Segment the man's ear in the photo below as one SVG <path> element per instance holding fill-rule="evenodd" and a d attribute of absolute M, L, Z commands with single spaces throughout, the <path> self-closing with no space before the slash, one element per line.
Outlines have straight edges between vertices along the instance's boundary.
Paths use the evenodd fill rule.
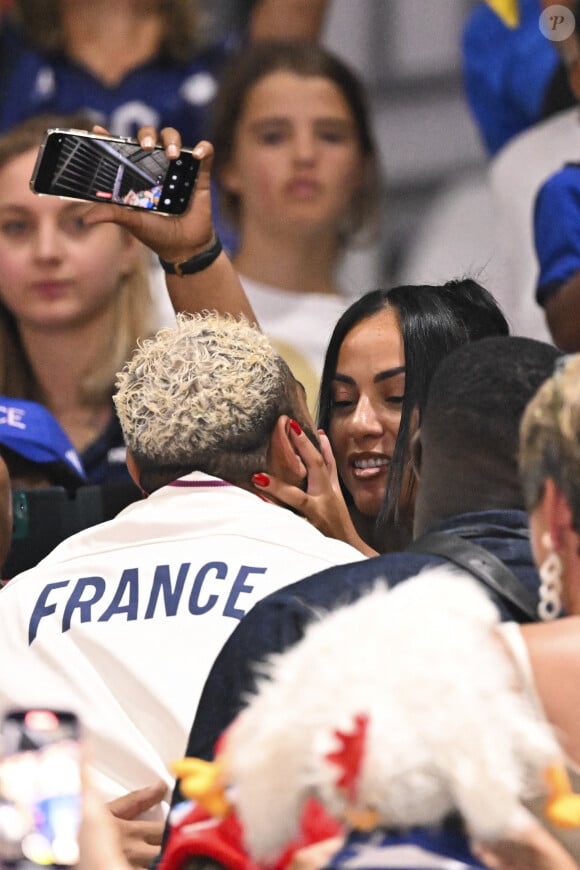
<path fill-rule="evenodd" d="M 422 452 L 422 446 L 420 437 L 421 431 L 419 427 L 412 436 L 410 442 L 410 451 L 412 467 L 417 479 L 420 479 Z"/>
<path fill-rule="evenodd" d="M 130 451 L 128 449 L 126 452 L 126 462 L 127 468 L 132 479 L 139 489 L 146 498 L 148 494 L 141 486 L 140 481 L 140 471 Z"/>
<path fill-rule="evenodd" d="M 270 445 L 268 453 L 268 469 L 273 475 L 286 482 L 296 485 L 303 481 L 307 474 L 306 469 L 301 459 L 296 453 L 289 436 L 290 426 L 290 417 L 286 415 L 281 415 L 276 423 L 270 439 Z"/>

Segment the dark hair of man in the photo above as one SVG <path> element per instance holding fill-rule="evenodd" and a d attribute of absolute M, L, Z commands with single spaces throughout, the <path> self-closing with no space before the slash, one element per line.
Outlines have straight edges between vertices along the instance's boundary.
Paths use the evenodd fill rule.
<path fill-rule="evenodd" d="M 363 84 L 342 60 L 316 43 L 302 40 L 261 40 L 247 46 L 232 60 L 223 74 L 213 113 L 213 132 L 211 137 L 215 150 L 213 172 L 219 184 L 221 174 L 231 161 L 236 145 L 237 127 L 249 92 L 255 84 L 271 73 L 286 71 L 304 77 L 322 77 L 334 84 L 345 100 L 352 114 L 362 156 L 366 162 L 366 174 L 365 181 L 353 205 L 350 224 L 344 235 L 354 234 L 378 215 L 380 186 L 377 152 L 371 129 L 367 104 Z M 240 213 L 240 201 L 236 194 L 222 190 L 222 205 L 225 215 L 237 224 Z"/>
<path fill-rule="evenodd" d="M 332 334 L 327 351 L 322 375 L 319 399 L 318 425 L 328 433 L 332 412 L 332 383 L 341 346 L 347 334 L 359 323 L 384 309 L 393 308 L 396 313 L 403 340 L 406 372 L 405 389 L 398 436 L 390 466 L 384 505 L 377 522 L 377 544 L 379 548 L 386 527 L 399 521 L 405 467 L 408 462 L 413 411 L 418 408 L 420 420 L 431 376 L 441 359 L 457 346 L 488 335 L 506 335 L 510 332 L 507 322 L 496 302 L 488 291 L 472 279 L 458 279 L 439 285 L 411 285 L 371 291 L 359 298 L 343 313 Z M 344 489 L 345 497 L 350 504 L 349 493 Z"/>
<path fill-rule="evenodd" d="M 422 453 L 420 491 L 424 494 L 425 481 L 429 480 L 428 500 L 435 499 L 438 518 L 465 512 L 498 509 L 525 509 L 518 474 L 518 453 L 520 421 L 527 404 L 541 384 L 551 375 L 560 351 L 551 345 L 524 337 L 500 337 L 483 339 L 456 349 L 441 362 L 432 378 L 422 419 L 421 430 Z"/>

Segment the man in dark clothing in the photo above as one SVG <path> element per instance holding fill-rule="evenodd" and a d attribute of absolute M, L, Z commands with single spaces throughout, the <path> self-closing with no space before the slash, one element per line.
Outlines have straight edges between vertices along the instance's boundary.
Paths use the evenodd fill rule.
<path fill-rule="evenodd" d="M 420 479 L 415 510 L 415 538 L 435 529 L 453 533 L 480 546 L 504 563 L 524 588 L 523 595 L 536 601 L 539 583 L 530 548 L 526 516 L 518 477 L 517 456 L 520 419 L 525 407 L 543 381 L 550 376 L 560 351 L 552 346 L 526 338 L 504 337 L 484 339 L 464 346 L 451 353 L 439 366 L 430 385 L 427 404 L 413 445 L 414 459 Z M 232 634 L 219 655 L 206 682 L 188 744 L 186 755 L 212 759 L 215 741 L 241 709 L 252 687 L 257 664 L 270 654 L 284 650 L 302 638 L 306 625 L 320 613 L 358 599 L 381 577 L 392 586 L 417 574 L 421 569 L 443 563 L 443 557 L 417 552 L 388 553 L 360 562 L 329 569 L 284 588 L 259 602 Z M 485 586 L 505 620 L 526 621 L 520 609 L 503 596 Z M 177 788 L 173 803 L 180 798 Z"/>

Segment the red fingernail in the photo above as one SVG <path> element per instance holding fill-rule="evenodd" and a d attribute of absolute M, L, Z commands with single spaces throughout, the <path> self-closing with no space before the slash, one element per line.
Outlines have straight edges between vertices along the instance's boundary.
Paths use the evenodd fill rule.
<path fill-rule="evenodd" d="M 252 481 L 255 485 L 259 486 L 266 487 L 270 484 L 270 480 L 269 476 L 263 473 L 257 473 L 252 476 Z"/>
<path fill-rule="evenodd" d="M 301 435 L 302 433 L 302 429 L 295 419 L 290 419 L 289 425 L 296 435 Z"/>

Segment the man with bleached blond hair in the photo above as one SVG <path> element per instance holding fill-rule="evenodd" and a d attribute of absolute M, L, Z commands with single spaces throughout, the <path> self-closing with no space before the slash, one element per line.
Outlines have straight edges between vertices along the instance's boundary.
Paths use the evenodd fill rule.
<path fill-rule="evenodd" d="M 302 387 L 259 329 L 245 321 L 207 311 L 194 316 L 178 315 L 176 325 L 143 342 L 119 376 L 115 403 L 127 445 L 129 470 L 147 498 L 129 506 L 113 520 L 85 530 L 65 541 L 35 568 L 12 579 L 0 595 L 0 655 L 11 666 L 4 670 L 0 688 L 0 713 L 11 707 L 37 705 L 76 710 L 92 738 L 94 772 L 101 795 L 109 799 L 162 778 L 170 784 L 169 762 L 183 753 L 190 724 L 209 669 L 227 637 L 256 602 L 270 592 L 323 568 L 363 557 L 347 544 L 327 538 L 297 515 L 254 494 L 251 475 L 263 469 L 295 485 L 305 478 L 305 468 L 291 445 L 289 430 L 302 428 L 316 441 Z"/>

